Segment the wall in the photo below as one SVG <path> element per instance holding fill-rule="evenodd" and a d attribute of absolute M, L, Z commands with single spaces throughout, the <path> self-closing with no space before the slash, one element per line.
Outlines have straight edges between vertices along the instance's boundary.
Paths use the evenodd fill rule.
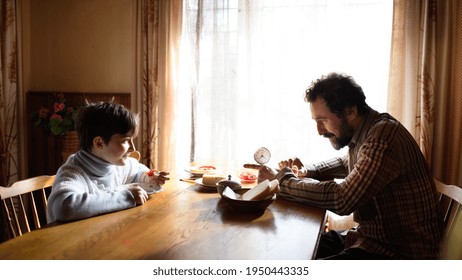
<path fill-rule="evenodd" d="M 26 111 L 26 93 L 31 91 L 91 92 L 96 93 L 132 93 L 133 79 L 133 61 L 134 33 L 133 15 L 136 4 L 135 0 L 20 0 L 20 43 L 22 55 L 19 62 L 21 87 L 19 99 L 19 142 L 20 150 L 19 161 L 20 177 L 27 175 L 28 148 L 27 141 L 30 137 L 27 130 L 30 113 Z"/>
<path fill-rule="evenodd" d="M 24 58 L 23 63 L 24 93 L 31 90 L 40 91 L 131 92 L 132 22 L 132 6 L 135 1 L 127 0 L 24 0 L 29 6 L 22 19 L 24 32 L 23 43 Z"/>

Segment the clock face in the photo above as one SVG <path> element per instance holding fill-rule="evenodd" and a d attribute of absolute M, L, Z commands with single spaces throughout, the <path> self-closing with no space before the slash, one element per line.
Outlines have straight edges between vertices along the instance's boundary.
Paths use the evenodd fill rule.
<path fill-rule="evenodd" d="M 267 163 L 270 159 L 271 158 L 271 154 L 269 150 L 268 149 L 264 147 L 260 147 L 254 154 L 254 158 L 257 163 L 262 164 L 262 165 Z"/>

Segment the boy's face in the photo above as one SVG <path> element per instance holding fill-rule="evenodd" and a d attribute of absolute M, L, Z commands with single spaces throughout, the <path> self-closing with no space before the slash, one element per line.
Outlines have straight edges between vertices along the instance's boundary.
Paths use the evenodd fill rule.
<path fill-rule="evenodd" d="M 134 136 L 132 135 L 114 134 L 110 139 L 107 145 L 104 142 L 101 137 L 96 137 L 93 142 L 93 146 L 92 153 L 98 157 L 106 161 L 115 165 L 125 165 L 130 153 L 134 151 L 135 147 L 133 142 Z"/>

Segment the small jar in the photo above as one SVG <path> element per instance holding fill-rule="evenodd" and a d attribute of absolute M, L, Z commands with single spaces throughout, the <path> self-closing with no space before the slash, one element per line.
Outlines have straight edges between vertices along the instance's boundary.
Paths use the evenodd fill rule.
<path fill-rule="evenodd" d="M 231 179 L 231 175 L 228 175 L 228 179 L 224 179 L 219 181 L 217 184 L 217 191 L 221 196 L 226 187 L 228 187 L 233 190 L 240 189 L 242 188 L 241 182 L 234 180 Z"/>

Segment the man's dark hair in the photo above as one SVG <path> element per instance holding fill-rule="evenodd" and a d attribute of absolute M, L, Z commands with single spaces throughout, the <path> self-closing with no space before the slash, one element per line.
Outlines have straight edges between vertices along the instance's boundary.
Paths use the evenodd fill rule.
<path fill-rule="evenodd" d="M 356 106 L 359 115 L 364 115 L 369 110 L 369 106 L 365 102 L 366 98 L 362 89 L 354 80 L 351 76 L 335 73 L 331 73 L 326 76 L 324 76 L 312 82 L 311 86 L 305 92 L 305 102 L 314 102 L 318 97 L 323 99 L 326 103 L 331 112 L 340 117 L 344 117 L 345 109 Z"/>
<path fill-rule="evenodd" d="M 76 129 L 81 149 L 89 152 L 91 151 L 93 139 L 98 136 L 102 137 L 103 141 L 107 144 L 112 136 L 115 134 L 123 134 L 134 135 L 138 132 L 139 120 L 139 116 L 124 107 L 123 105 L 112 102 L 99 102 L 95 103 L 90 103 L 80 109 L 77 114 L 76 121 Z"/>

